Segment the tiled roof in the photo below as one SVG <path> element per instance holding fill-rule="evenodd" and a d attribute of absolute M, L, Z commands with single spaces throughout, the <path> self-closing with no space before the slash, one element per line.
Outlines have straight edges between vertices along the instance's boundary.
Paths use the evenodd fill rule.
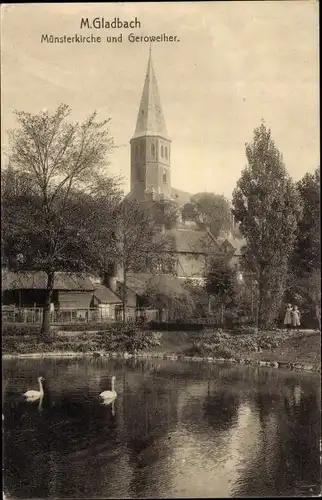
<path fill-rule="evenodd" d="M 188 228 L 190 229 L 175 229 L 167 230 L 165 234 L 168 236 L 173 238 L 175 246 L 177 252 L 186 253 L 206 253 L 210 251 L 216 243 L 209 235 L 206 231 L 200 231 Z"/>
<path fill-rule="evenodd" d="M 175 276 L 169 275 L 164 274 L 152 275 L 148 273 L 137 273 L 139 274 L 127 275 L 127 287 L 134 291 L 140 296 L 144 295 L 147 289 L 153 286 L 157 286 L 162 292 L 166 294 L 168 292 L 173 295 L 174 294 L 181 295 L 185 293 L 185 279 L 179 278 Z"/>
<path fill-rule="evenodd" d="M 41 271 L 33 272 L 20 271 L 16 272 L 6 270 L 2 270 L 2 290 L 23 289 L 45 289 L 47 285 L 47 277 L 45 273 Z M 95 287 L 89 278 L 76 273 L 56 272 L 55 274 L 54 289 L 56 290 L 93 291 Z"/>
<path fill-rule="evenodd" d="M 121 303 L 122 301 L 120 297 L 113 293 L 110 289 L 103 285 L 101 285 L 97 288 L 96 288 L 93 294 L 99 301 L 100 303 L 105 304 L 112 304 Z"/>

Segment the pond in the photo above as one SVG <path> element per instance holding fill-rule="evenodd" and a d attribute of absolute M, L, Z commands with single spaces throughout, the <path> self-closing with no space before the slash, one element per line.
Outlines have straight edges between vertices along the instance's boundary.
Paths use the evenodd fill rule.
<path fill-rule="evenodd" d="M 82 360 L 4 360 L 3 365 L 4 464 L 4 490 L 8 498 L 148 498 L 283 496 L 316 495 L 320 490 L 320 378 L 311 374 L 300 374 L 267 368 L 221 365 L 194 362 L 100 359 Z M 28 389 L 37 389 L 37 376 L 44 376 L 45 395 L 41 402 L 27 403 L 21 395 Z M 109 405 L 102 405 L 99 400 L 99 393 L 110 388 L 113 374 L 116 378 L 117 399 Z"/>

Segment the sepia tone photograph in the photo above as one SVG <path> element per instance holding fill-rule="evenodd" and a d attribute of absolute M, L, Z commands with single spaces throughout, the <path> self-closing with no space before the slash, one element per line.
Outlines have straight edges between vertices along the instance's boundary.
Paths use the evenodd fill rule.
<path fill-rule="evenodd" d="M 1 272 L 3 499 L 56 499 L 231 498 L 319 497 L 321 493 L 321 284 L 319 84 L 319 6 L 316 0 L 239 1 L 196 2 L 8 3 L 1 5 Z"/>

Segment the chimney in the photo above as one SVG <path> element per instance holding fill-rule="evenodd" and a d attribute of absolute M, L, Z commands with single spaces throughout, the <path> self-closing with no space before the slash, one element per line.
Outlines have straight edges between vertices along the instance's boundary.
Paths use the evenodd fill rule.
<path fill-rule="evenodd" d="M 108 270 L 104 273 L 103 278 L 103 282 L 104 286 L 108 287 L 111 291 L 115 293 L 116 292 L 117 284 L 117 274 L 116 265 L 115 263 L 108 265 Z"/>

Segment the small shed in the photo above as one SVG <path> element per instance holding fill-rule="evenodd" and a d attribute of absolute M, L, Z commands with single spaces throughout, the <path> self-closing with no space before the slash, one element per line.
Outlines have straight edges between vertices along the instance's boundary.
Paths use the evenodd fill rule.
<path fill-rule="evenodd" d="M 116 309 L 122 306 L 122 302 L 121 298 L 111 291 L 110 289 L 103 285 L 99 285 L 94 291 L 92 296 L 91 307 L 98 308 L 99 310 L 99 317 L 102 319 L 115 319 L 116 315 L 115 313 Z"/>
<path fill-rule="evenodd" d="M 45 295 L 47 283 L 47 274 L 41 271 L 33 272 L 21 271 L 15 272 L 6 270 L 2 272 L 2 296 L 3 304 L 14 304 L 19 307 L 23 307 L 27 308 L 34 307 L 42 307 L 45 302 Z M 89 309 L 95 287 L 89 278 L 78 273 L 56 272 L 55 274 L 54 287 L 52 301 L 56 309 Z"/>

